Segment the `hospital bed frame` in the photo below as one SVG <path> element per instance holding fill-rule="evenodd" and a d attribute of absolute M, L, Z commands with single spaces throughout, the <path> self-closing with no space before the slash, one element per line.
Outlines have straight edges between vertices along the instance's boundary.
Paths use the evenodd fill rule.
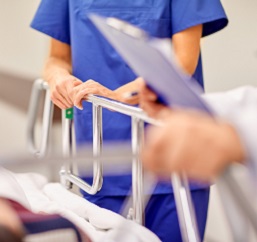
<path fill-rule="evenodd" d="M 73 127 L 73 120 L 72 109 L 65 110 L 62 114 L 63 140 L 63 155 L 72 159 L 66 161 L 60 172 L 61 183 L 70 189 L 73 183 L 83 190 L 90 194 L 94 195 L 101 189 L 103 182 L 103 167 L 102 160 L 98 158 L 102 151 L 103 138 L 102 127 L 102 108 L 107 108 L 131 117 L 132 128 L 131 135 L 131 146 L 134 157 L 132 161 L 132 196 L 133 202 L 132 215 L 132 219 L 139 224 L 144 224 L 144 204 L 143 171 L 142 164 L 139 158 L 139 154 L 143 143 L 144 125 L 145 122 L 153 125 L 161 125 L 159 122 L 149 117 L 139 108 L 114 101 L 106 98 L 90 95 L 87 101 L 92 103 L 93 113 L 93 154 L 95 158 L 93 162 L 93 181 L 92 185 L 88 184 L 75 174 L 73 172 L 73 165 L 72 158 L 75 154 L 75 147 Z M 50 129 L 52 123 L 53 109 L 53 105 L 50 99 L 50 92 L 47 84 L 41 79 L 37 79 L 33 86 L 29 109 L 28 136 L 28 146 L 31 153 L 38 157 L 42 157 L 46 156 L 48 148 Z M 182 235 L 184 242 L 199 242 L 200 238 L 187 179 L 185 176 L 180 176 L 177 174 L 172 174 L 171 176 Z M 37 118 L 37 113 L 40 97 L 45 92 L 45 99 L 42 129 L 41 147 L 37 148 L 35 141 L 35 126 Z"/>
<path fill-rule="evenodd" d="M 161 125 L 161 123 L 149 117 L 139 108 L 94 95 L 89 95 L 87 101 L 92 103 L 93 113 L 93 181 L 92 185 L 88 184 L 75 174 L 73 170 L 73 158 L 75 158 L 76 148 L 73 127 L 73 121 L 72 108 L 62 112 L 63 152 L 65 159 L 65 163 L 60 172 L 61 182 L 67 189 L 71 188 L 73 184 L 90 194 L 94 195 L 101 189 L 103 182 L 103 166 L 101 157 L 103 143 L 102 118 L 102 108 L 107 108 L 131 117 L 132 128 L 131 135 L 131 144 L 133 157 L 132 164 L 132 191 L 133 207 L 131 215 L 133 220 L 140 224 L 144 224 L 144 210 L 145 204 L 143 182 L 143 170 L 139 155 L 143 143 L 144 129 L 144 123 L 148 123 L 154 125 Z M 28 146 L 31 153 L 35 156 L 41 158 L 47 155 L 49 140 L 50 129 L 52 124 L 53 106 L 50 97 L 48 85 L 43 80 L 39 79 L 34 82 L 29 109 L 28 131 L 27 135 L 28 139 Z M 184 242 L 199 242 L 200 238 L 190 192 L 187 179 L 184 175 L 172 174 L 171 177 L 176 203 L 178 215 L 182 236 Z M 250 197 L 240 188 L 236 181 L 231 175 L 230 168 L 219 178 L 217 183 L 219 190 L 224 191 L 222 203 L 227 211 L 234 211 L 226 201 L 235 201 L 235 208 L 240 207 L 242 213 L 250 222 L 257 232 L 257 211 Z M 35 141 L 35 126 L 37 118 L 37 110 L 39 109 L 40 97 L 45 92 L 45 99 L 42 128 L 41 145 L 37 147 Z M 232 230 L 234 241 L 239 241 L 246 232 L 235 223 L 233 212 L 228 214 L 228 221 Z"/>

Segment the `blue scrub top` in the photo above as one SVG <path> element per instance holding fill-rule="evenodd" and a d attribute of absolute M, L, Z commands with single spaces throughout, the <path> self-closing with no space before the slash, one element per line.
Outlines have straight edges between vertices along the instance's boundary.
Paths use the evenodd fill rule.
<path fill-rule="evenodd" d="M 93 12 L 105 16 L 110 16 L 119 18 L 129 22 L 143 29 L 153 36 L 158 37 L 166 37 L 171 38 L 175 34 L 188 28 L 196 25 L 203 24 L 203 37 L 211 34 L 220 30 L 226 26 L 228 22 L 226 15 L 219 0 L 121 0 L 42 0 L 31 25 L 35 29 L 71 46 L 72 56 L 73 75 L 83 81 L 92 79 L 113 90 L 135 79 L 136 75 L 133 72 L 113 48 L 104 38 L 93 25 L 87 17 L 87 14 Z M 107 110 L 103 110 L 103 136 L 104 140 L 126 140 L 130 139 L 131 133 L 131 124 L 130 117 Z M 91 104 L 83 102 L 84 111 L 74 108 L 74 116 L 77 145 L 92 141 L 92 111 Z M 126 195 L 131 184 L 131 180 L 130 176 L 123 176 L 119 177 L 112 177 L 104 180 L 104 184 L 100 194 L 119 195 Z M 203 80 L 201 58 L 199 58 L 199 62 L 194 75 L 195 79 L 203 86 Z M 171 187 L 167 185 L 159 185 L 156 191 L 158 193 L 166 193 L 172 191 Z M 117 184 L 114 189 L 112 184 Z"/>

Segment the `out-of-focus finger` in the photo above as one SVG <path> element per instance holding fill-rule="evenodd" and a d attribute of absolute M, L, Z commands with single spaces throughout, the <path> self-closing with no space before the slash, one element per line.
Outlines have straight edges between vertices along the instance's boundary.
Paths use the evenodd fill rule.
<path fill-rule="evenodd" d="M 63 102 L 63 97 L 62 99 L 61 95 L 57 94 L 52 94 L 51 97 L 52 102 L 58 106 L 59 108 L 64 109 L 68 106 L 68 105 Z"/>
<path fill-rule="evenodd" d="M 59 108 L 64 110 L 65 109 L 69 108 L 69 107 L 63 104 L 60 100 L 56 99 L 54 102 L 55 105 L 59 107 Z"/>
<path fill-rule="evenodd" d="M 88 96 L 88 92 L 87 90 L 83 90 L 83 91 L 78 92 L 75 97 L 74 100 L 74 105 L 78 108 L 82 110 L 83 109 L 82 102 L 84 99 L 85 101 L 87 94 Z"/>
<path fill-rule="evenodd" d="M 69 102 L 73 104 L 74 103 L 74 99 L 78 91 L 80 90 L 83 83 L 83 82 L 76 78 L 75 78 L 70 82 L 69 83 L 67 87 L 67 91 L 69 99 Z"/>
<path fill-rule="evenodd" d="M 86 98 L 82 98 L 80 101 L 73 105 L 75 106 L 75 107 L 81 110 L 83 110 L 83 106 L 82 102 L 86 100 Z"/>
<path fill-rule="evenodd" d="M 142 99 L 145 100 L 156 101 L 157 99 L 157 95 L 145 85 L 140 89 L 141 96 L 142 94 Z"/>
<path fill-rule="evenodd" d="M 154 102 L 143 102 L 145 103 L 140 103 L 140 106 L 148 115 L 149 116 L 153 118 L 158 118 L 159 106 Z"/>
<path fill-rule="evenodd" d="M 68 104 L 73 104 L 73 87 L 74 89 L 73 84 L 72 82 L 68 82 L 66 86 L 66 91 L 67 95 L 66 96 L 66 100 L 70 103 Z"/>
<path fill-rule="evenodd" d="M 73 106 L 73 102 L 70 102 L 69 98 L 68 100 L 67 98 L 68 94 L 67 93 L 64 97 L 61 93 L 58 98 L 64 105 L 68 108 Z"/>
<path fill-rule="evenodd" d="M 75 79 L 72 83 L 73 83 L 73 86 L 77 86 L 82 84 L 84 83 L 80 80 L 76 78 Z"/>
<path fill-rule="evenodd" d="M 153 92 L 148 89 L 147 88 L 146 95 L 146 99 L 150 101 L 156 101 L 157 99 L 157 95 Z"/>
<path fill-rule="evenodd" d="M 89 79 L 83 83 L 86 85 L 89 85 L 99 83 L 91 79 Z"/>
<path fill-rule="evenodd" d="M 68 107 L 69 107 L 73 106 L 73 102 L 70 101 L 68 97 L 68 93 L 67 92 L 66 87 L 60 86 L 56 86 L 56 90 L 52 92 L 52 97 L 54 97 L 62 102 L 62 103 Z"/>

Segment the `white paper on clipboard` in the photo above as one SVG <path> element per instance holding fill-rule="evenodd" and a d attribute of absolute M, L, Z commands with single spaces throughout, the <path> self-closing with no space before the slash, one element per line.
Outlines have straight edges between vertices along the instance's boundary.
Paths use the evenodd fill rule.
<path fill-rule="evenodd" d="M 210 108 L 199 95 L 199 91 L 201 88 L 197 83 L 179 69 L 173 60 L 172 53 L 173 53 L 170 39 L 149 38 L 147 34 L 142 30 L 135 27 L 125 22 L 112 18 L 106 18 L 90 13 L 89 18 L 97 28 L 123 58 L 137 75 L 143 77 L 147 84 L 159 97 L 160 101 L 171 107 L 180 107 L 198 109 L 213 114 Z"/>

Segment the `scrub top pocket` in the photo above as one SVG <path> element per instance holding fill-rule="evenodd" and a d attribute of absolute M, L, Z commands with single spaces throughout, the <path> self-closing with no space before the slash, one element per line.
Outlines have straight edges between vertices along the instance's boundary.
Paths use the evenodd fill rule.
<path fill-rule="evenodd" d="M 140 9 L 135 10 L 137 11 L 125 9 L 114 9 L 110 10 L 102 9 L 85 9 L 85 8 L 80 10 L 80 17 L 84 22 L 86 24 L 92 25 L 87 16 L 90 13 L 94 13 L 103 16 L 108 17 L 112 17 L 120 19 L 136 26 L 144 30 L 149 34 L 152 36 L 163 38 L 169 36 L 167 37 L 171 37 L 171 22 L 169 18 L 163 18 L 153 13 L 151 9 L 146 10 Z"/>
<path fill-rule="evenodd" d="M 98 10 L 102 9 L 103 10 L 134 10 L 136 11 L 140 9 L 149 9 L 155 7 L 155 2 L 161 0 L 80 0 L 84 9 L 94 10 L 98 9 Z"/>

